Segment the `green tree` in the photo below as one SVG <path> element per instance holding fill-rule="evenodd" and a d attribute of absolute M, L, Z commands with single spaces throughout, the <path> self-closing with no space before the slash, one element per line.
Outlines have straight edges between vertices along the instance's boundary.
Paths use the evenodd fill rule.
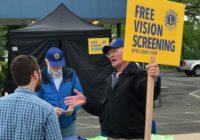
<path fill-rule="evenodd" d="M 171 0 L 173 1 L 185 4 L 185 16 L 187 17 L 187 21 L 185 21 L 184 25 L 183 40 L 182 59 L 200 59 L 200 42 L 199 38 L 200 34 L 200 0 Z"/>
<path fill-rule="evenodd" d="M 7 50 L 8 44 L 7 46 L 8 38 L 8 33 L 10 30 L 14 30 L 19 28 L 23 26 L 0 26 L 0 58 L 3 58 L 5 50 Z M 2 62 L 0 59 L 0 63 L 2 70 L 0 72 L 0 89 L 3 88 L 4 84 L 5 77 L 7 74 L 8 70 L 7 63 L 2 60 Z"/>
<path fill-rule="evenodd" d="M 199 23 L 198 24 L 200 23 L 200 18 L 199 20 L 200 14 L 200 0 L 171 0 L 173 1 L 185 4 L 186 5 L 185 10 L 185 14 L 188 18 L 189 20 L 193 20 Z"/>
<path fill-rule="evenodd" d="M 0 56 L 3 56 L 4 54 L 4 52 L 7 40 L 6 36 L 7 32 L 7 28 L 4 26 L 0 26 Z"/>
<path fill-rule="evenodd" d="M 0 26 L 0 54 L 1 56 L 1 51 L 6 50 L 7 50 L 7 46 L 8 47 L 7 45 L 8 37 L 8 32 L 11 30 L 15 30 L 20 28 L 24 26 L 20 25 L 16 25 L 8 26 L 10 25 L 6 26 Z"/>
<path fill-rule="evenodd" d="M 186 21 L 184 26 L 183 43 L 183 48 L 182 55 L 183 59 L 198 59 L 200 58 L 199 56 L 200 52 L 199 45 L 199 39 L 196 38 L 198 38 L 200 34 L 199 33 L 199 27 L 197 28 L 195 23 L 188 21 Z"/>

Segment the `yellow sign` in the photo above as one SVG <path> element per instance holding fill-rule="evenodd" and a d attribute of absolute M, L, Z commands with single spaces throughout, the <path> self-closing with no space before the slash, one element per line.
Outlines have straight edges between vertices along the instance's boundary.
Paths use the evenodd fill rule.
<path fill-rule="evenodd" d="M 109 38 L 88 38 L 88 46 L 89 54 L 102 54 L 102 50 L 103 46 L 109 45 Z"/>
<path fill-rule="evenodd" d="M 127 0 L 127 9 L 126 22 L 125 39 L 125 43 L 123 59 L 128 61 L 132 61 L 150 63 L 150 56 L 155 56 L 158 64 L 174 65 L 178 66 L 180 62 L 181 49 L 182 45 L 182 40 L 184 17 L 184 13 L 185 5 L 165 0 Z"/>

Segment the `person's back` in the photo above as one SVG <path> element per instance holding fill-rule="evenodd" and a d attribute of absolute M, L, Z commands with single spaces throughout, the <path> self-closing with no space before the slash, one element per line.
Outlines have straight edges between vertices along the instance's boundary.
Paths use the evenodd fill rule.
<path fill-rule="evenodd" d="M 55 139 L 59 139 L 59 135 L 56 135 L 59 133 L 50 132 L 55 130 L 59 131 L 59 126 L 56 121 L 50 121 L 52 120 L 56 120 L 57 118 L 52 107 L 47 103 L 38 98 L 35 94 L 31 92 L 31 90 L 23 88 L 18 88 L 14 93 L 8 96 L 2 97 L 0 100 L 0 127 L 1 125 L 0 132 L 0 139 L 7 140 L 5 139 L 12 140 L 31 140 L 36 139 L 34 140 Z"/>
<path fill-rule="evenodd" d="M 51 105 L 40 99 L 36 96 L 35 89 L 40 85 L 41 79 L 41 75 L 37 61 L 32 57 L 23 55 L 15 58 L 11 64 L 11 73 L 15 83 L 18 87 L 13 94 L 0 98 L 0 140 L 62 140 L 61 131 L 60 133 L 60 128 L 56 114 L 51 106 Z"/>

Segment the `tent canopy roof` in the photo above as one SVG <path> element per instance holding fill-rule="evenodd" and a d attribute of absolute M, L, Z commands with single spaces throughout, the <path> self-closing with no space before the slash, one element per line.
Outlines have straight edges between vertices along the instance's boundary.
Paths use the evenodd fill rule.
<path fill-rule="evenodd" d="M 60 4 L 56 9 L 49 14 L 43 18 L 40 19 L 34 23 L 27 26 L 21 29 L 12 31 L 13 32 L 53 32 L 51 31 L 59 32 L 63 32 L 84 31 L 105 30 L 105 28 L 104 27 L 100 27 L 92 24 L 79 17 L 70 11 L 64 4 Z"/>

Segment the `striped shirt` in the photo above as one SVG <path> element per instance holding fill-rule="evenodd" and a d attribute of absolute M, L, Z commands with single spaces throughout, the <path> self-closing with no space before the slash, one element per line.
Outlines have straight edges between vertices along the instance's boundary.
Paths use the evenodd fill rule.
<path fill-rule="evenodd" d="M 37 97 L 35 93 L 30 90 L 26 88 L 17 88 L 13 94 L 0 98 L 0 140 L 62 140 L 62 137 L 57 117 L 51 105 Z"/>

